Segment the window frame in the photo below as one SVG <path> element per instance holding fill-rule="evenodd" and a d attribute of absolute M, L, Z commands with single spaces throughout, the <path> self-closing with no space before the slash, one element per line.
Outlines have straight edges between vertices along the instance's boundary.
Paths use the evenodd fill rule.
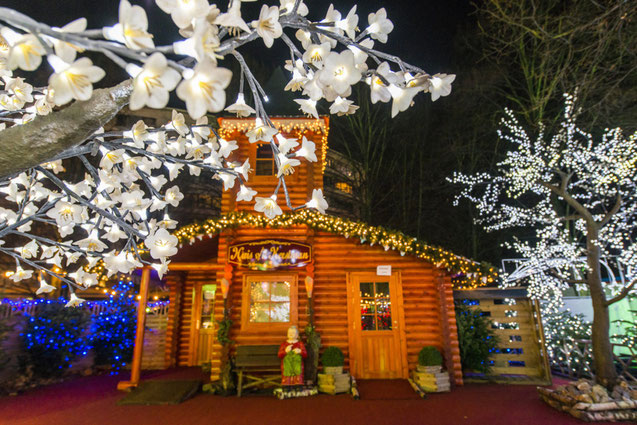
<path fill-rule="evenodd" d="M 255 331 L 274 330 L 283 332 L 293 325 L 298 325 L 298 273 L 284 273 L 278 272 L 274 273 L 266 272 L 258 272 L 256 273 L 246 273 L 243 278 L 242 295 L 241 331 Z M 264 281 L 273 282 L 290 281 L 290 322 L 268 322 L 260 323 L 250 322 L 250 308 L 251 304 L 250 293 L 250 284 L 255 281 L 260 282 Z"/>

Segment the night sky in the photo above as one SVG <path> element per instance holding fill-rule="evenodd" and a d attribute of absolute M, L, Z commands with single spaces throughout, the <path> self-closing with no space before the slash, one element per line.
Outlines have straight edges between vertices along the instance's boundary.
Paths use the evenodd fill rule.
<path fill-rule="evenodd" d="M 371 0 L 358 1 L 359 28 L 364 29 L 367 24 L 367 15 L 382 7 L 386 8 L 389 17 L 395 24 L 394 30 L 389 36 L 389 42 L 385 45 L 376 42 L 376 47 L 381 50 L 397 54 L 407 62 L 421 67 L 430 73 L 443 72 L 454 72 L 449 66 L 452 52 L 452 39 L 459 24 L 466 20 L 473 8 L 468 0 Z M 116 24 L 118 1 L 59 0 L 55 2 L 48 0 L 3 0 L 2 5 L 25 13 L 36 19 L 54 26 L 61 26 L 79 17 L 87 17 L 89 29 Z M 156 6 L 154 0 L 132 0 L 131 3 L 141 5 L 146 9 L 150 23 L 150 31 L 155 37 L 155 45 L 171 43 L 179 38 L 169 17 Z M 266 49 L 260 40 L 252 44 L 264 61 L 270 59 L 279 60 L 287 58 L 287 49 L 281 41 L 276 42 L 272 49 Z M 277 0 L 265 2 L 261 1 L 241 5 L 245 22 L 258 18 L 258 11 L 262 4 L 279 5 Z M 310 8 L 310 17 L 320 21 L 329 7 L 330 1 L 305 0 Z M 356 2 L 352 0 L 339 0 L 334 2 L 335 8 L 345 15 Z M 226 2 L 218 2 L 224 10 Z"/>

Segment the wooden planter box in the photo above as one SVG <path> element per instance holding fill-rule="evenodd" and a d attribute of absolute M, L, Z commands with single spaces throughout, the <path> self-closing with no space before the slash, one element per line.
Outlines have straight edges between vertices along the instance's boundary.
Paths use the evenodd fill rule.
<path fill-rule="evenodd" d="M 579 401 L 572 397 L 557 393 L 549 388 L 539 387 L 537 389 L 540 396 L 547 404 L 558 410 L 566 412 L 579 419 L 587 422 L 610 421 L 637 421 L 637 401 L 620 401 L 614 400 L 609 402 L 599 403 L 587 403 Z"/>

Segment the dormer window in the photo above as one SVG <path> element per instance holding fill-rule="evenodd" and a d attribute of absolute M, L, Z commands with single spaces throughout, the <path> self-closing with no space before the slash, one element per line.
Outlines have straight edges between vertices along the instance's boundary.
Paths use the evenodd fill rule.
<path fill-rule="evenodd" d="M 274 176 L 276 173 L 276 168 L 275 161 L 273 155 L 272 149 L 268 143 L 261 143 L 257 145 L 256 153 L 255 176 Z"/>

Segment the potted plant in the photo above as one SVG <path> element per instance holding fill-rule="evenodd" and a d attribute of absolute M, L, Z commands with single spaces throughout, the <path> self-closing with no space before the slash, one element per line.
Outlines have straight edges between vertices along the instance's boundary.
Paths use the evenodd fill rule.
<path fill-rule="evenodd" d="M 436 373 L 440 372 L 442 365 L 443 360 L 442 356 L 436 347 L 432 346 L 425 346 L 420 350 L 418 357 L 418 364 L 417 369 L 419 372 Z"/>
<path fill-rule="evenodd" d="M 327 347 L 323 353 L 321 357 L 321 362 L 323 366 L 324 373 L 332 375 L 337 375 L 342 373 L 344 362 L 344 356 L 342 351 L 337 347 Z"/>

